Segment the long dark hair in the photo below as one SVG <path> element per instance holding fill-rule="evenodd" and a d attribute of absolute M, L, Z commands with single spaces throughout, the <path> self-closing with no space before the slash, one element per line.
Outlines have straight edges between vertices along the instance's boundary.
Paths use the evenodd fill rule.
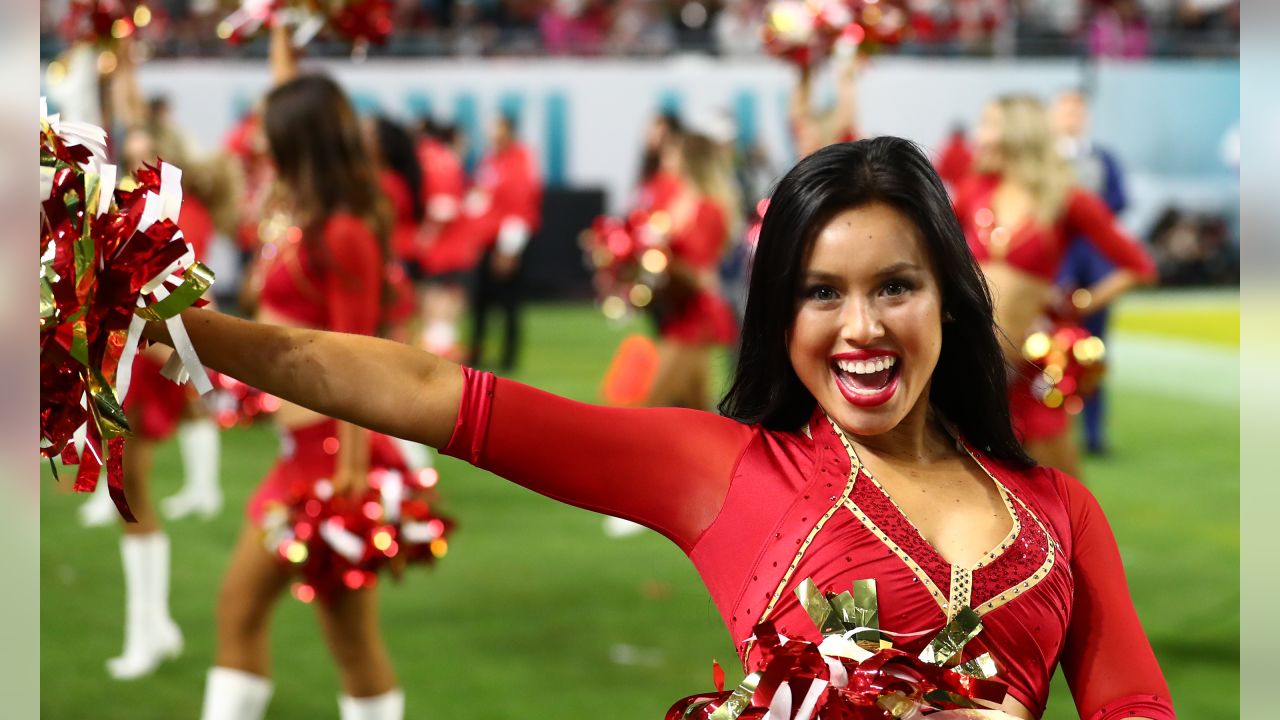
<path fill-rule="evenodd" d="M 374 163 L 363 137 L 355 111 L 337 83 L 324 75 L 300 75 L 274 88 L 267 96 L 264 115 L 264 129 L 281 182 L 288 193 L 291 209 L 306 238 L 318 238 L 320 229 L 333 213 L 346 211 L 363 219 L 373 228 L 385 247 L 389 234 L 389 216 L 377 177 Z"/>
<path fill-rule="evenodd" d="M 1007 396 L 1007 371 L 994 320 L 992 300 L 982 274 L 969 249 L 945 189 L 928 159 L 914 143 L 890 136 L 828 146 L 803 159 L 778 183 L 763 221 L 751 275 L 739 358 L 731 387 L 718 408 L 725 416 L 777 430 L 796 430 L 808 420 L 816 402 L 795 373 L 785 343 L 795 315 L 806 256 L 818 231 L 839 212 L 879 201 L 896 208 L 915 224 L 924 240 L 940 286 L 942 306 L 950 321 L 943 323 L 941 353 L 932 377 L 930 400 L 934 407 L 955 424 L 966 439 L 995 458 L 1025 467 L 1035 465 L 1013 433 Z"/>
<path fill-rule="evenodd" d="M 415 223 L 421 223 L 425 216 L 425 205 L 423 195 L 423 171 L 412 136 L 400 125 L 384 116 L 376 116 L 373 121 L 382 165 L 400 177 L 409 191 L 412 202 L 412 218 Z"/>

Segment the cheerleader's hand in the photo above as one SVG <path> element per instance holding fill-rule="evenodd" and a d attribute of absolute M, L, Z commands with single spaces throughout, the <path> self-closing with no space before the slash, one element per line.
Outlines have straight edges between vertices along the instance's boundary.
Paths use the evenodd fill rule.
<path fill-rule="evenodd" d="M 368 473 L 370 465 L 370 438 L 367 430 L 349 423 L 339 422 L 336 427 L 335 434 L 338 444 L 334 470 L 333 483 L 335 492 L 355 496 L 363 493 L 368 488 Z"/>
<path fill-rule="evenodd" d="M 338 467 L 335 471 L 332 480 L 335 493 L 353 496 L 360 496 L 368 487 L 368 473 L 358 471 L 352 468 Z"/>

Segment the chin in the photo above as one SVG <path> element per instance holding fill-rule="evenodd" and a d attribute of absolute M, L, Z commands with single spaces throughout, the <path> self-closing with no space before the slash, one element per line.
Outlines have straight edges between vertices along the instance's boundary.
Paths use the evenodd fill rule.
<path fill-rule="evenodd" d="M 833 413 L 828 410 L 828 414 L 838 423 L 845 432 L 860 436 L 874 436 L 886 433 L 900 425 L 906 414 L 901 412 L 890 412 L 882 411 L 872 412 L 851 408 L 846 405 L 840 412 Z"/>

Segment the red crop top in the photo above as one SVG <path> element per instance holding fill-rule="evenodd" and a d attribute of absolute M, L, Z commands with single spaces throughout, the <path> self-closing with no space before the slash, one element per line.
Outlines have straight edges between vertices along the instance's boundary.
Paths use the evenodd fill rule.
<path fill-rule="evenodd" d="M 719 262 L 726 245 L 728 231 L 723 211 L 716 203 L 706 198 L 699 198 L 688 221 L 672 236 L 671 249 L 675 256 L 697 269 L 715 268 Z"/>
<path fill-rule="evenodd" d="M 881 627 L 892 634 L 939 630 L 959 605 L 970 605 L 983 616 L 985 629 L 965 652 L 991 652 L 1012 695 L 1035 713 L 1042 714 L 1054 668 L 1061 664 L 1082 718 L 1100 720 L 1137 716 L 1166 720 L 1175 718 L 1167 687 L 1132 604 L 1114 537 L 1096 500 L 1076 481 L 1052 469 L 1012 470 L 975 452 L 975 458 L 991 475 L 1015 523 L 1007 539 L 973 568 L 951 567 L 934 551 L 871 476 L 854 465 L 854 453 L 819 408 L 803 432 L 774 432 L 700 411 L 673 408 L 631 409 L 589 406 L 468 369 L 456 427 L 444 451 L 549 497 L 584 508 L 634 520 L 667 536 L 691 558 L 749 668 L 759 661 L 746 641 L 758 620 L 771 619 L 785 636 L 822 640 L 792 592 L 800 581 L 811 577 L 822 590 L 848 590 L 855 579 L 874 578 L 878 581 Z M 894 644 L 907 652 L 918 652 L 931 633 Z"/>
<path fill-rule="evenodd" d="M 364 222 L 350 214 L 339 213 L 331 216 L 323 227 L 321 242 L 322 253 L 312 253 L 302 239 L 302 233 L 294 229 L 287 233 L 271 256 L 264 255 L 268 264 L 260 297 L 261 306 L 309 327 L 344 332 L 370 335 L 376 333 L 381 317 L 381 291 L 384 272 L 378 240 Z"/>
<path fill-rule="evenodd" d="M 1154 262 L 1148 252 L 1119 227 L 1113 215 L 1100 198 L 1079 188 L 1070 190 L 1059 221 L 1049 226 L 1042 226 L 1029 219 L 1016 229 L 997 228 L 992 207 L 992 197 L 1001 179 L 997 175 L 984 174 L 971 176 L 958 184 L 954 205 L 971 250 L 979 263 L 1002 258 L 1014 267 L 1048 282 L 1055 280 L 1071 240 L 1077 236 L 1084 236 L 1118 267 L 1127 269 L 1146 279 L 1154 279 L 1156 272 Z"/>

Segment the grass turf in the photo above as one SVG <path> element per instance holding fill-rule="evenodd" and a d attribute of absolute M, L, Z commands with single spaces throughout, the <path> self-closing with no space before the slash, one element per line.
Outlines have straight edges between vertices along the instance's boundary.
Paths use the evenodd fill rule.
<path fill-rule="evenodd" d="M 739 677 L 730 640 L 691 566 L 676 548 L 652 533 L 616 541 L 603 538 L 600 517 L 558 504 L 446 457 L 439 462 L 448 509 L 461 523 L 449 555 L 435 570 L 410 572 L 401 584 L 382 584 L 382 624 L 408 699 L 408 718 L 593 718 L 655 720 L 677 697 L 711 688 L 710 662 L 718 657 L 734 683 Z M 1112 457 L 1086 463 L 1088 480 L 1108 512 L 1126 560 L 1133 595 L 1183 717 L 1209 719 L 1238 717 L 1238 408 L 1117 387 L 1112 389 Z M 228 510 L 212 522 L 184 521 L 169 525 L 173 548 L 172 611 L 187 636 L 186 653 L 148 678 L 124 684 L 108 680 L 102 662 L 122 647 L 123 592 L 116 528 L 89 530 L 75 524 L 78 496 L 60 494 L 46 480 L 42 508 L 42 717 L 144 720 L 197 717 L 213 641 L 213 604 L 245 499 L 272 461 L 277 443 L 268 425 L 230 431 L 223 437 L 222 474 Z M 522 381 L 578 398 L 594 399 L 599 378 L 624 330 L 608 326 L 587 306 L 544 306 L 531 309 Z M 270 718 L 336 717 L 337 678 L 308 606 L 284 596 L 273 621 L 275 689 Z M 157 453 L 154 485 L 160 498 L 176 489 L 181 463 L 171 442 Z M 1059 682 L 1044 718 L 1054 720 L 1077 717 Z M 1143 323 L 1122 308 L 1117 322 Z"/>

